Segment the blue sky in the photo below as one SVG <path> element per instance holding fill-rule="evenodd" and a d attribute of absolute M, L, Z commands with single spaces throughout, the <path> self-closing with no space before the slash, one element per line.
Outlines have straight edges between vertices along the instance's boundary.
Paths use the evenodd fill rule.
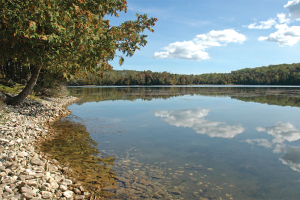
<path fill-rule="evenodd" d="M 293 63 L 300 63 L 300 0 L 127 0 L 128 4 L 128 9 L 127 13 L 121 13 L 119 18 L 115 18 L 111 19 L 111 23 L 117 25 L 123 21 L 136 19 L 135 13 L 143 14 L 145 13 L 150 17 L 155 17 L 159 19 L 154 28 L 154 33 L 146 32 L 148 42 L 147 46 L 136 52 L 134 56 L 129 58 L 125 58 L 125 65 L 119 66 L 117 61 L 110 62 L 116 70 L 126 69 L 143 71 L 148 70 L 161 72 L 165 71 L 173 73 L 186 74 L 218 73 L 229 72 L 240 69 L 267 66 L 272 64 Z"/>

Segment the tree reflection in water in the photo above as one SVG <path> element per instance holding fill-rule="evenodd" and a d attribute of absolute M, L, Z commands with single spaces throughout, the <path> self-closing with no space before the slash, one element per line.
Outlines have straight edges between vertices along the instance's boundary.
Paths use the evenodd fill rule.
<path fill-rule="evenodd" d="M 81 99 L 75 103 L 80 105 L 86 102 L 95 102 L 111 100 L 128 100 L 132 101 L 138 99 L 148 100 L 149 101 L 153 99 L 167 99 L 173 97 L 188 95 L 215 96 L 224 96 L 243 101 L 248 102 L 267 103 L 265 104 L 274 105 L 285 106 L 300 107 L 300 92 L 299 88 L 287 87 L 283 88 L 277 87 L 162 87 L 156 86 L 158 87 L 70 87 L 68 89 L 72 95 L 80 98 Z"/>
<path fill-rule="evenodd" d="M 112 191 L 116 186 L 116 173 L 110 168 L 114 165 L 115 158 L 111 156 L 105 157 L 99 151 L 96 147 L 97 143 L 92 139 L 87 131 L 85 126 L 69 118 L 67 118 L 60 121 L 57 121 L 52 124 L 52 128 L 58 134 L 52 139 L 41 144 L 41 150 L 57 160 L 63 165 L 68 166 L 71 170 L 72 176 L 76 178 L 80 182 L 97 196 L 104 197 L 109 197 L 113 195 Z"/>

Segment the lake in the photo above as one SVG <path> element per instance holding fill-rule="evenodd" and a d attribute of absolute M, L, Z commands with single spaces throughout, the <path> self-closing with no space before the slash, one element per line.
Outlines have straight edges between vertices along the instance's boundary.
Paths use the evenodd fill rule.
<path fill-rule="evenodd" d="M 248 86 L 228 87 L 191 86 L 183 87 L 151 87 L 69 87 L 70 94 L 82 99 L 68 107 L 73 114 L 52 125 L 59 133 L 56 138 L 44 144 L 44 150 L 60 161 L 71 167 L 78 175 L 79 179 L 101 196 L 113 199 L 228 199 L 300 199 L 300 122 L 299 124 L 300 87 L 252 87 Z"/>

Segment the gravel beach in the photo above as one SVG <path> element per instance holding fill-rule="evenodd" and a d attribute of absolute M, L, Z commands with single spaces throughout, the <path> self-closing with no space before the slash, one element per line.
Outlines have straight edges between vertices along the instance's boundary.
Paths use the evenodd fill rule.
<path fill-rule="evenodd" d="M 54 159 L 48 159 L 43 153 L 39 153 L 37 147 L 40 141 L 51 138 L 49 123 L 62 117 L 70 114 L 70 111 L 65 107 L 69 104 L 74 102 L 78 99 L 74 97 L 65 97 L 61 98 L 43 98 L 40 102 L 29 99 L 28 98 L 18 106 L 9 106 L 2 103 L 0 114 L 0 200 L 51 199 L 88 199 L 91 195 L 73 178 L 66 177 L 64 173 L 67 169 L 63 167 Z"/>

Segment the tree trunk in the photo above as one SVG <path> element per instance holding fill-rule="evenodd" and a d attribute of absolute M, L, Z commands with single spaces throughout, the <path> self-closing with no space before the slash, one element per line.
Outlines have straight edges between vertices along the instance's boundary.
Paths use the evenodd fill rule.
<path fill-rule="evenodd" d="M 5 101 L 3 102 L 9 105 L 18 105 L 32 92 L 33 88 L 35 85 L 37 81 L 39 74 L 39 73 L 41 69 L 42 68 L 34 66 L 32 67 L 31 65 L 31 77 L 25 88 L 24 88 L 22 92 L 17 95 L 18 96 L 13 97 L 6 95 L 0 92 L 0 100 L 1 100 Z"/>
<path fill-rule="evenodd" d="M 0 65 L 1 69 L 3 79 L 7 78 L 6 77 L 5 71 L 4 70 L 4 66 L 2 64 L 1 67 Z"/>

